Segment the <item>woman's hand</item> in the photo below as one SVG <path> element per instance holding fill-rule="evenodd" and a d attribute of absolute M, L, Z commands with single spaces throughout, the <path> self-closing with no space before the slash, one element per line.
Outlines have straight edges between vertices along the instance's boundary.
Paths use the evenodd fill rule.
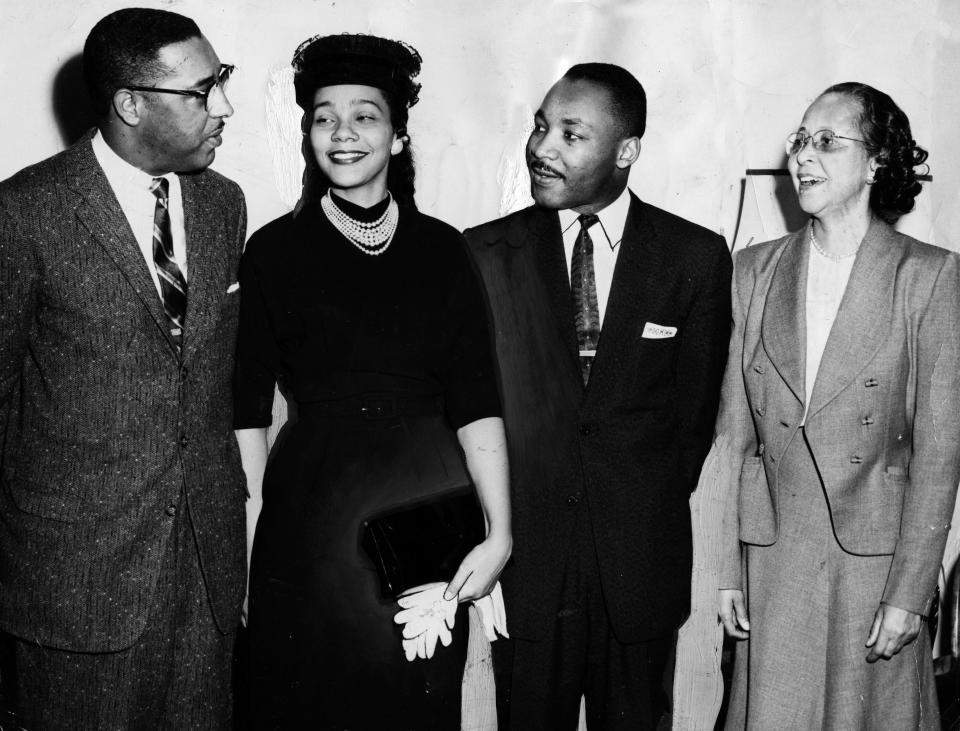
<path fill-rule="evenodd" d="M 741 640 L 749 638 L 750 626 L 742 589 L 720 589 L 719 594 L 719 617 L 727 634 L 731 637 Z"/>
<path fill-rule="evenodd" d="M 889 660 L 904 647 L 914 641 L 919 634 L 922 624 L 922 616 L 913 612 L 881 603 L 875 615 L 871 630 L 865 646 L 871 649 L 865 658 L 872 663 L 881 658 Z"/>
<path fill-rule="evenodd" d="M 444 596 L 447 600 L 457 597 L 459 602 L 466 602 L 481 598 L 491 592 L 511 554 L 512 542 L 510 536 L 489 535 L 486 540 L 474 547 L 461 563 L 454 577 L 447 586 Z"/>

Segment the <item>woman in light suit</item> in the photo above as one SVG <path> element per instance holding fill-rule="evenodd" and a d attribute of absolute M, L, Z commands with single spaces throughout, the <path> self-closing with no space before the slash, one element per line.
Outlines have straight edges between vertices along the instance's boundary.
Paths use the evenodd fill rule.
<path fill-rule="evenodd" d="M 861 83 L 843 83 L 827 89 L 808 108 L 797 132 L 787 137 L 788 166 L 809 225 L 795 234 L 741 251 L 736 258 L 733 291 L 734 326 L 718 428 L 718 444 L 728 451 L 731 480 L 724 487 L 724 538 L 719 603 L 725 630 L 738 640 L 727 729 L 940 729 L 929 640 L 923 621 L 930 609 L 960 476 L 960 257 L 898 233 L 889 225 L 910 209 L 921 188 L 915 173 L 928 154 L 914 143 L 906 116 L 887 95 Z"/>

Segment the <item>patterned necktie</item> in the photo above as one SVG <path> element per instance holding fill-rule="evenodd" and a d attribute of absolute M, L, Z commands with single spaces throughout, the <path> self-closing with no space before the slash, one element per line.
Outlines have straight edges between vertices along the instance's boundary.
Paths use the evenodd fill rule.
<path fill-rule="evenodd" d="M 153 254 L 160 285 L 163 306 L 170 323 L 170 333 L 179 354 L 182 346 L 183 332 L 186 309 L 186 299 L 187 287 L 185 279 L 174 257 L 173 244 L 168 206 L 169 198 L 169 182 L 163 178 L 154 178 L 150 189 L 157 199 L 155 210 L 153 233 Z"/>
<path fill-rule="evenodd" d="M 588 383 L 591 368 L 600 334 L 600 322 L 596 288 L 593 255 L 593 242 L 588 231 L 591 226 L 598 222 L 598 216 L 591 214 L 583 214 L 578 217 L 581 227 L 574 246 L 571 263 L 571 285 L 575 324 L 578 338 L 581 369 L 584 385 Z"/>

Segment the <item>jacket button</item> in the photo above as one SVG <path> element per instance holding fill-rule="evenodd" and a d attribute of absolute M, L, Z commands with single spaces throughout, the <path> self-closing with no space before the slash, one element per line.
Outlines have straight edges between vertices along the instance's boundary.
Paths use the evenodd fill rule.
<path fill-rule="evenodd" d="M 587 424 L 582 424 L 579 429 L 581 435 L 587 436 L 591 434 L 592 430 L 591 426 Z"/>
<path fill-rule="evenodd" d="M 179 379 L 181 383 L 186 382 L 188 378 L 189 373 L 189 369 L 185 366 L 180 368 L 179 375 Z"/>
<path fill-rule="evenodd" d="M 186 434 L 182 434 L 179 439 L 179 443 L 182 448 L 187 448 L 189 444 L 189 439 Z"/>
<path fill-rule="evenodd" d="M 869 378 L 864 381 L 864 386 L 868 388 L 873 387 L 877 387 L 878 383 L 877 379 L 873 378 Z"/>
<path fill-rule="evenodd" d="M 763 406 L 757 406 L 755 410 L 758 415 L 762 417 L 765 413 L 765 410 Z"/>
<path fill-rule="evenodd" d="M 569 506 L 576 506 L 579 502 L 579 497 L 576 495 L 569 495 L 566 499 L 566 504 Z"/>
<path fill-rule="evenodd" d="M 874 420 L 872 417 L 866 416 L 861 419 L 861 424 L 865 426 L 874 424 Z"/>
<path fill-rule="evenodd" d="M 863 462 L 863 458 L 861 456 L 855 455 L 850 457 L 850 463 L 853 464 L 860 464 Z"/>
<path fill-rule="evenodd" d="M 754 365 L 753 369 L 754 369 L 755 372 L 759 374 L 763 374 L 764 372 L 764 367 L 761 365 Z"/>
<path fill-rule="evenodd" d="M 169 505 L 165 510 L 165 512 L 168 516 L 173 517 L 177 514 L 177 507 L 174 505 Z"/>

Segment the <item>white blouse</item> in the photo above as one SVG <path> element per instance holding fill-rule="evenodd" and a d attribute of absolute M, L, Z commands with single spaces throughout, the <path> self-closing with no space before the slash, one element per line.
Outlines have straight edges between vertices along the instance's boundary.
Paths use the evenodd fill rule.
<path fill-rule="evenodd" d="M 809 247 L 809 260 L 806 293 L 806 358 L 805 389 L 806 403 L 804 417 L 804 422 L 820 364 L 829 335 L 840 306 L 855 259 L 855 254 L 836 260 L 826 257 L 811 243 Z"/>

